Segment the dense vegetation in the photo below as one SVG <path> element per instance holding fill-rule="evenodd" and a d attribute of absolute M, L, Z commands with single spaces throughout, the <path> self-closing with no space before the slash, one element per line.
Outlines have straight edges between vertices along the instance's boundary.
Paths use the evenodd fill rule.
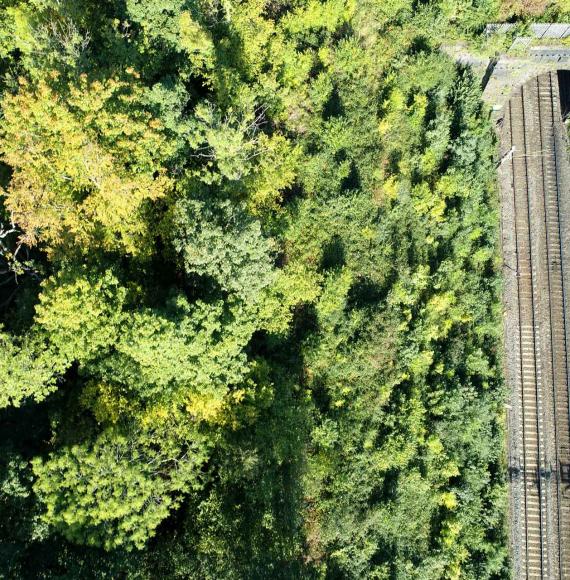
<path fill-rule="evenodd" d="M 566 21 L 570 16 L 570 5 L 567 0 L 502 0 L 499 11 L 499 17 L 520 20 L 531 17 L 535 20 L 542 20 L 547 22 L 558 21 Z"/>
<path fill-rule="evenodd" d="M 0 0 L 1 118 L 0 305 L 0 578 L 422 578 L 498 578 L 507 576 L 503 447 L 503 390 L 500 373 L 496 200 L 492 132 L 480 99 L 480 82 L 437 50 L 445 35 L 474 35 L 500 12 L 493 0 L 123 0 Z"/>

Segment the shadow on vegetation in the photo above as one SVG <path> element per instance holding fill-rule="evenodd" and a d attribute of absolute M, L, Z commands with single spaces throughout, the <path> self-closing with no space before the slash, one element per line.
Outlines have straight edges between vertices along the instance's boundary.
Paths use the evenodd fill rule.
<path fill-rule="evenodd" d="M 208 467 L 210 477 L 205 490 L 189 496 L 179 515 L 162 525 L 149 555 L 152 568 L 159 577 L 216 578 L 291 579 L 312 577 L 302 558 L 303 532 L 299 515 L 302 511 L 303 498 L 301 480 L 306 443 L 310 426 L 310 410 L 306 399 L 298 395 L 303 376 L 304 363 L 300 350 L 302 339 L 317 325 L 313 306 L 305 305 L 295 312 L 292 334 L 285 337 L 259 332 L 254 335 L 248 349 L 250 357 L 267 364 L 268 374 L 267 379 L 273 394 L 269 404 L 257 406 L 255 421 L 234 430 L 223 430 Z"/>
<path fill-rule="evenodd" d="M 347 310 L 371 307 L 375 306 L 386 297 L 386 290 L 379 285 L 368 278 L 364 277 L 360 277 L 351 287 L 348 294 L 346 306 Z M 388 284 L 386 288 L 390 287 Z"/>
<path fill-rule="evenodd" d="M 334 117 L 342 117 L 344 114 L 344 108 L 337 88 L 335 87 L 331 93 L 331 94 L 323 109 L 323 113 L 322 116 L 324 120 L 328 120 Z"/>
<path fill-rule="evenodd" d="M 342 180 L 341 185 L 341 191 L 343 192 L 359 190 L 361 186 L 361 181 L 359 172 L 354 161 L 352 161 L 350 171 L 348 175 Z"/>
<path fill-rule="evenodd" d="M 433 52 L 432 41 L 424 36 L 420 35 L 415 37 L 414 37 L 410 43 L 407 54 L 411 56 L 414 56 L 420 53 L 429 53 Z M 424 3 L 423 1 L 419 4 Z"/>
<path fill-rule="evenodd" d="M 323 253 L 320 266 L 321 270 L 332 270 L 340 268 L 346 264 L 346 259 L 344 242 L 339 235 L 335 234 L 323 247 Z"/>

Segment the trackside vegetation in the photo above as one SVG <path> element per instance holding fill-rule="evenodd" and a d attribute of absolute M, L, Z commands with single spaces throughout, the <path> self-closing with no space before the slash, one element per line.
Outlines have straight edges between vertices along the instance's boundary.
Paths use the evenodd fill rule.
<path fill-rule="evenodd" d="M 480 81 L 438 50 L 445 38 L 471 38 L 497 17 L 518 16 L 516 3 L 501 5 L 491 0 L 0 0 L 0 578 L 387 579 L 508 578 L 499 262 L 493 131 L 481 99 Z"/>

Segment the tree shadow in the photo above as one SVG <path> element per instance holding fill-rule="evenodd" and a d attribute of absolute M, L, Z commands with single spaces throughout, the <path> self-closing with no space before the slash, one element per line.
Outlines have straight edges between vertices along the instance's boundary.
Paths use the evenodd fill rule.
<path fill-rule="evenodd" d="M 237 428 L 220 430 L 217 444 L 208 466 L 209 480 L 205 490 L 190 494 L 175 522 L 163 524 L 150 553 L 151 568 L 161 577 L 180 577 L 181 570 L 187 578 L 221 578 L 282 579 L 311 578 L 311 571 L 303 561 L 304 531 L 301 515 L 303 508 L 302 476 L 310 427 L 310 407 L 300 388 L 303 381 L 304 363 L 300 350 L 302 339 L 314 324 L 313 310 L 309 305 L 296 310 L 292 331 L 287 337 L 257 333 L 250 346 L 250 355 L 267 368 L 266 380 L 272 391 L 272 400 L 266 405 L 256 405 L 255 418 Z"/>
<path fill-rule="evenodd" d="M 366 277 L 360 277 L 351 287 L 348 293 L 346 305 L 346 309 L 350 310 L 362 308 L 369 308 L 378 304 L 386 295 L 386 291 L 383 287 Z M 390 284 L 386 287 L 389 288 Z"/>
<path fill-rule="evenodd" d="M 337 88 L 335 86 L 332 92 L 323 109 L 322 117 L 325 121 L 335 117 L 340 117 L 344 115 L 344 108 Z"/>
<path fill-rule="evenodd" d="M 361 187 L 361 181 L 360 174 L 356 165 L 352 160 L 349 174 L 342 180 L 340 188 L 342 192 L 345 192 L 359 190 Z"/>
<path fill-rule="evenodd" d="M 340 268 L 345 265 L 346 261 L 345 248 L 343 240 L 339 235 L 335 234 L 323 247 L 323 252 L 320 266 L 321 270 L 332 270 Z"/>

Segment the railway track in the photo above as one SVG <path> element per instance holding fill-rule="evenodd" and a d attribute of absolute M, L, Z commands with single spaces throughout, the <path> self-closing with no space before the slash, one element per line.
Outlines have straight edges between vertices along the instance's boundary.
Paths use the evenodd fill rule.
<path fill-rule="evenodd" d="M 552 380 L 552 389 L 555 441 L 557 512 L 557 526 L 560 576 L 566 578 L 570 578 L 570 496 L 565 488 L 569 484 L 564 480 L 562 466 L 570 466 L 570 435 L 569 412 L 567 328 L 564 280 L 562 268 L 563 252 L 560 213 L 561 182 L 559 168 L 559 159 L 565 158 L 566 152 L 560 150 L 555 130 L 556 124 L 561 122 L 562 117 L 556 75 L 552 73 L 536 78 L 536 89 L 538 96 L 541 132 L 540 136 L 544 199 L 544 216 L 547 254 L 545 262 L 547 266 L 549 309 L 548 313 Z"/>
<path fill-rule="evenodd" d="M 511 492 L 511 524 L 515 578 L 570 578 L 570 495 L 566 480 L 566 466 L 570 466 L 570 443 L 567 329 L 563 262 L 565 258 L 562 240 L 560 208 L 561 183 L 560 160 L 568 161 L 557 136 L 557 124 L 562 123 L 557 73 L 549 73 L 538 77 L 516 90 L 506 107 L 502 138 L 503 159 L 510 158 L 499 170 L 503 193 L 502 214 L 503 254 L 508 267 L 505 274 L 507 377 L 511 387 L 511 415 L 509 421 Z"/>
<path fill-rule="evenodd" d="M 529 176 L 526 158 L 528 151 L 524 125 L 525 121 L 524 92 L 522 87 L 509 103 L 509 121 L 512 147 L 523 149 L 518 153 L 513 154 L 511 159 L 515 218 L 517 297 L 519 334 L 517 338 L 518 370 L 518 386 L 520 390 L 522 453 L 521 459 L 523 484 L 523 517 L 521 521 L 524 543 L 521 562 L 531 577 L 541 577 L 541 571 L 548 566 L 548 556 L 546 548 L 546 495 L 541 485 L 540 470 L 544 463 L 544 430 L 542 406 L 538 327 L 535 322 L 537 306 L 535 300 L 536 271 L 534 277 L 531 239 L 529 181 Z"/>

